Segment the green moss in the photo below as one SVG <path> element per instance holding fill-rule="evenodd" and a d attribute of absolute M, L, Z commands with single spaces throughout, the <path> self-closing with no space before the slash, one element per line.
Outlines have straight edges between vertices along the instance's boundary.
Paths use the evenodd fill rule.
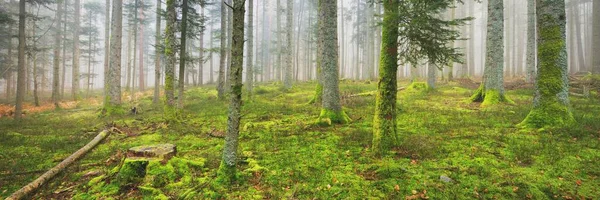
<path fill-rule="evenodd" d="M 317 104 L 321 103 L 322 99 L 323 89 L 323 85 L 321 83 L 317 83 L 314 96 L 311 99 L 308 103 L 309 104 L 313 104 L 317 103 Z"/>
<path fill-rule="evenodd" d="M 416 81 L 412 83 L 407 87 L 407 89 L 412 90 L 429 91 L 433 90 L 433 88 L 429 86 L 426 82 L 416 82 Z"/>
<path fill-rule="evenodd" d="M 351 120 L 346 114 L 343 110 L 338 111 L 334 111 L 323 108 L 322 107 L 320 115 L 318 119 L 318 124 L 322 125 L 326 125 L 329 126 L 333 124 L 331 123 L 345 124 L 351 121 Z"/>
<path fill-rule="evenodd" d="M 513 105 L 515 104 L 514 102 L 506 97 L 506 95 L 497 90 L 493 89 L 486 89 L 484 85 L 484 83 L 482 83 L 478 89 L 473 94 L 470 99 L 471 102 L 481 102 L 481 107 L 488 107 L 494 105 L 500 104 L 501 103 L 505 103 Z"/>
<path fill-rule="evenodd" d="M 142 181 L 146 174 L 146 167 L 148 166 L 149 162 L 148 160 L 140 158 L 141 159 L 132 159 L 128 158 L 127 160 L 126 158 L 116 177 L 116 182 L 122 185 L 136 184 Z"/>
<path fill-rule="evenodd" d="M 165 165 L 161 164 L 160 160 L 151 160 L 147 166 L 147 170 L 144 182 L 148 183 L 150 185 L 149 186 L 157 188 L 163 187 L 169 183 L 175 181 L 176 177 L 177 179 L 177 174 L 175 173 L 175 169 L 170 163 L 166 164 Z"/>
<path fill-rule="evenodd" d="M 570 108 L 556 101 L 542 101 L 540 105 L 533 108 L 524 120 L 516 126 L 523 128 L 541 128 L 564 127 L 568 127 L 574 125 L 576 121 L 575 120 L 571 111 L 570 112 Z"/>
<path fill-rule="evenodd" d="M 217 172 L 217 175 L 216 184 L 222 186 L 228 187 L 232 186 L 236 181 L 237 183 L 238 177 L 236 167 L 235 165 L 231 166 L 227 165 L 224 161 L 221 161 L 221 163 Z"/>
<path fill-rule="evenodd" d="M 158 189 L 152 187 L 148 187 L 140 186 L 138 188 L 142 194 L 142 196 L 144 200 L 148 199 L 157 200 L 166 200 L 170 199 L 169 197 L 164 194 Z"/>

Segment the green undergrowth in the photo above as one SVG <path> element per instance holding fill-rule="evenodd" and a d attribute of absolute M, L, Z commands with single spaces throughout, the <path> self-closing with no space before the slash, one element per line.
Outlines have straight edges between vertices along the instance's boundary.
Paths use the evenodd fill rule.
<path fill-rule="evenodd" d="M 344 112 L 353 120 L 346 124 L 315 125 L 322 109 L 316 104 L 307 104 L 314 95 L 315 83 L 299 84 L 284 92 L 279 84 L 259 84 L 250 102 L 244 97 L 242 113 L 237 180 L 231 187 L 225 187 L 216 180 L 224 141 L 220 136 L 226 132 L 227 101 L 218 101 L 214 86 L 187 89 L 186 103 L 180 120 L 165 122 L 161 106 L 152 106 L 151 97 L 144 97 L 137 102 L 139 115 L 125 115 L 99 119 L 97 110 L 75 111 L 65 110 L 35 114 L 24 119 L 27 126 L 13 124 L 12 120 L 0 119 L 0 160 L 6 164 L 0 165 L 0 197 L 5 197 L 43 172 L 53 166 L 85 144 L 109 123 L 114 123 L 119 131 L 39 191 L 34 198 L 41 199 L 59 198 L 88 199 L 367 199 L 398 199 L 424 197 L 431 199 L 539 199 L 600 198 L 600 164 L 600 115 L 600 104 L 599 100 L 571 97 L 573 115 L 578 124 L 574 127 L 533 130 L 523 130 L 515 126 L 527 116 L 531 107 L 532 90 L 509 90 L 505 92 L 516 104 L 500 104 L 497 109 L 482 109 L 479 104 L 466 101 L 473 92 L 455 83 L 440 84 L 435 91 L 401 90 L 398 94 L 398 124 L 399 144 L 388 157 L 378 158 L 372 156 L 371 147 L 375 95 L 350 96 L 354 94 L 372 94 L 376 89 L 376 83 L 342 81 L 340 87 Z M 152 161 L 133 163 L 124 159 L 125 151 L 130 147 L 171 142 L 177 146 L 178 155 L 168 162 Z M 406 87 L 409 83 L 401 82 L 398 87 Z"/>

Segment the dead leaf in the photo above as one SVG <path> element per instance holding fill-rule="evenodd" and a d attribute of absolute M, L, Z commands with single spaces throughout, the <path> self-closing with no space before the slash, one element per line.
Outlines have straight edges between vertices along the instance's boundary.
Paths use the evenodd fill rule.
<path fill-rule="evenodd" d="M 395 191 L 399 191 L 400 189 L 399 185 L 395 185 L 394 188 Z"/>

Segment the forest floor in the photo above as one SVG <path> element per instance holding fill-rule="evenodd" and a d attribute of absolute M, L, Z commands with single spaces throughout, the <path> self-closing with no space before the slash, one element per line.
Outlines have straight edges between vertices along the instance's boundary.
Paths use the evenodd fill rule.
<path fill-rule="evenodd" d="M 319 106 L 306 104 L 314 94 L 315 83 L 302 83 L 285 92 L 278 84 L 267 84 L 256 87 L 254 98 L 250 101 L 244 96 L 240 142 L 239 182 L 228 191 L 214 182 L 222 154 L 223 138 L 217 137 L 226 131 L 228 101 L 218 101 L 213 86 L 188 89 L 186 93 L 184 119 L 173 122 L 165 122 L 160 108 L 151 105 L 151 92 L 147 92 L 134 103 L 139 109 L 139 114 L 108 118 L 98 118 L 98 100 L 81 101 L 75 108 L 45 111 L 29 114 L 20 125 L 7 118 L 0 118 L 0 199 L 6 197 L 56 164 L 84 145 L 109 124 L 114 124 L 121 132 L 110 135 L 107 140 L 40 190 L 33 199 L 154 199 L 159 198 L 182 199 L 283 199 L 427 199 L 600 199 L 600 102 L 597 97 L 588 99 L 571 97 L 576 126 L 562 129 L 522 130 L 515 127 L 528 114 L 532 100 L 532 89 L 519 87 L 507 91 L 507 95 L 517 104 L 480 108 L 479 104 L 466 102 L 473 91 L 473 84 L 443 83 L 437 91 L 404 90 L 398 93 L 398 127 L 401 143 L 390 156 L 382 158 L 373 157 L 370 152 L 375 96 L 348 96 L 377 90 L 376 83 L 343 81 L 340 85 L 343 95 L 342 102 L 347 113 L 353 120 L 350 124 L 321 127 L 314 124 L 320 110 Z M 166 176 L 159 179 L 145 179 L 134 183 L 117 185 L 112 178 L 127 149 L 134 146 L 172 142 L 178 149 L 177 159 L 157 169 Z"/>

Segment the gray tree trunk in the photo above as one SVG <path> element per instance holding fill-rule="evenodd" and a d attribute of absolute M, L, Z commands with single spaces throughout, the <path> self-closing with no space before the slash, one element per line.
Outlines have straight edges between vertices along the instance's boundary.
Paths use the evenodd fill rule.
<path fill-rule="evenodd" d="M 246 80 L 247 90 L 249 98 L 251 98 L 252 94 L 254 74 L 252 73 L 254 72 L 253 67 L 253 58 L 254 42 L 253 44 L 254 39 L 253 30 L 254 30 L 253 19 L 254 12 L 253 5 L 253 0 L 249 0 L 248 3 L 249 12 L 248 15 L 248 22 L 247 51 L 247 55 L 246 70 L 247 68 Z"/>
<path fill-rule="evenodd" d="M 482 106 L 492 105 L 501 102 L 507 101 L 504 95 L 503 76 L 503 59 L 504 55 L 503 28 L 504 19 L 503 8 L 503 0 L 490 0 L 488 6 L 488 20 L 486 54 L 486 58 L 484 72 L 484 79 L 480 87 L 472 97 L 471 100 L 478 102 L 483 102 Z"/>
<path fill-rule="evenodd" d="M 26 13 L 26 0 L 20 0 L 19 3 L 19 32 L 18 30 L 19 35 L 18 56 L 17 90 L 16 95 L 16 105 L 14 117 L 16 120 L 20 120 L 22 116 L 23 103 L 25 95 L 26 85 L 26 70 L 25 57 L 26 37 L 25 33 Z"/>
<path fill-rule="evenodd" d="M 177 17 L 175 5 L 176 4 L 175 0 L 167 0 L 166 17 L 165 40 L 165 54 L 167 61 L 165 68 L 165 94 L 166 98 L 165 107 L 165 115 L 169 118 L 175 117 L 175 86 L 174 88 L 175 80 L 175 70 L 176 58 L 175 54 L 176 48 L 175 42 L 176 22 Z"/>
<path fill-rule="evenodd" d="M 526 70 L 526 78 L 528 82 L 533 83 L 535 79 L 536 65 L 536 57 L 535 53 L 536 45 L 535 26 L 536 28 L 535 19 L 535 0 L 527 0 L 528 5 L 528 14 L 527 37 L 527 47 Z"/>
<path fill-rule="evenodd" d="M 79 98 L 79 85 L 80 81 L 79 72 L 79 67 L 80 47 L 79 49 L 80 44 L 79 40 L 80 18 L 80 4 L 81 0 L 75 0 L 74 5 L 74 19 L 73 42 L 73 47 L 72 70 L 72 97 L 76 102 Z"/>
<path fill-rule="evenodd" d="M 226 3 L 221 3 L 221 23 L 220 30 L 221 28 L 220 41 L 220 58 L 218 76 L 218 86 L 217 84 L 218 97 L 220 100 L 224 100 L 225 96 L 225 73 L 226 65 L 225 67 L 227 55 L 226 49 L 227 49 L 226 43 L 227 33 L 226 35 L 227 23 L 227 8 L 225 4 Z"/>
<path fill-rule="evenodd" d="M 160 81 L 161 71 L 160 58 L 162 54 L 162 53 L 159 48 L 160 43 L 161 39 L 161 16 L 162 15 L 158 14 L 162 12 L 161 5 L 161 0 L 157 0 L 156 3 L 156 13 L 155 42 L 155 55 L 154 59 L 155 69 L 154 93 L 153 98 L 153 102 L 155 105 L 159 103 L 160 89 Z"/>
<path fill-rule="evenodd" d="M 338 52 L 337 13 L 337 0 L 319 0 L 318 13 L 319 19 L 318 36 L 319 47 L 323 49 L 319 51 L 322 55 L 317 58 L 320 59 L 319 63 L 321 63 L 321 81 L 323 85 L 322 102 L 322 106 L 321 113 L 318 120 L 327 124 L 336 123 L 347 123 L 350 119 L 343 111 L 341 106 L 339 90 L 339 79 L 338 60 L 339 56 Z"/>
<path fill-rule="evenodd" d="M 199 59 L 198 78 L 198 85 L 202 85 L 204 81 L 203 80 L 203 68 L 205 60 L 204 59 L 204 35 L 206 28 L 204 27 L 203 26 L 200 34 L 199 37 Z M 200 10 L 200 16 L 204 16 L 204 7 L 201 7 Z"/>
<path fill-rule="evenodd" d="M 105 3 L 105 22 L 104 27 L 105 25 L 104 34 L 104 64 L 103 62 L 104 68 L 104 85 L 103 83 L 104 96 L 108 96 L 108 87 L 109 83 L 108 76 L 109 66 L 110 44 L 110 0 L 106 0 Z"/>
<path fill-rule="evenodd" d="M 52 96 L 52 100 L 56 108 L 60 107 L 58 103 L 60 94 L 59 82 L 60 60 L 61 40 L 62 36 L 61 29 L 62 27 L 60 18 L 63 13 L 62 7 L 63 9 L 62 1 L 58 0 L 55 21 L 55 31 L 54 42 L 55 40 L 54 46 L 53 67 L 53 71 Z"/>
<path fill-rule="evenodd" d="M 121 106 L 121 60 L 122 38 L 122 12 L 123 12 L 121 0 L 113 0 L 112 10 L 112 23 L 111 27 L 110 56 L 110 61 L 108 77 L 109 81 L 108 88 L 108 96 L 105 97 L 106 105 L 111 109 L 110 107 Z"/>
<path fill-rule="evenodd" d="M 276 15 L 277 33 L 276 31 L 277 39 L 277 55 L 275 67 L 276 65 L 276 67 L 274 71 L 275 73 L 275 79 L 278 81 L 283 80 L 281 79 L 282 63 L 282 55 L 283 47 L 282 43 L 283 43 L 281 34 L 282 36 L 281 16 L 281 11 L 282 9 L 281 4 L 281 0 L 277 0 Z"/>
<path fill-rule="evenodd" d="M 593 22 L 592 29 L 592 52 L 596 53 L 600 52 L 600 2 L 598 1 L 594 1 L 593 4 L 593 15 L 592 24 Z M 592 71 L 595 73 L 600 73 L 600 56 L 592 56 Z"/>
<path fill-rule="evenodd" d="M 285 47 L 286 57 L 285 73 L 284 80 L 284 87 L 289 90 L 292 86 L 293 67 L 292 42 L 293 38 L 292 37 L 292 32 L 294 28 L 293 23 L 293 0 L 287 0 L 286 13 L 287 13 L 286 22 L 286 49 Z"/>
<path fill-rule="evenodd" d="M 436 77 L 436 71 L 439 69 L 433 64 L 427 64 L 427 84 L 429 89 L 435 89 Z"/>
<path fill-rule="evenodd" d="M 187 54 L 186 47 L 187 49 L 187 20 L 189 7 L 188 6 L 188 0 L 183 0 L 182 5 L 182 10 L 181 31 L 181 35 L 179 64 L 178 87 L 178 105 L 179 109 L 183 109 L 184 105 L 184 80 L 186 64 Z"/>
<path fill-rule="evenodd" d="M 243 52 L 244 46 L 244 14 L 245 10 L 244 5 L 245 0 L 235 0 L 233 7 L 233 29 L 231 37 L 232 41 L 232 62 L 230 70 L 231 82 L 231 99 L 230 101 L 226 136 L 223 151 L 223 155 L 221 165 L 218 171 L 218 180 L 228 185 L 232 183 L 236 180 L 236 171 L 238 143 L 239 128 L 241 117 L 242 91 Z"/>

